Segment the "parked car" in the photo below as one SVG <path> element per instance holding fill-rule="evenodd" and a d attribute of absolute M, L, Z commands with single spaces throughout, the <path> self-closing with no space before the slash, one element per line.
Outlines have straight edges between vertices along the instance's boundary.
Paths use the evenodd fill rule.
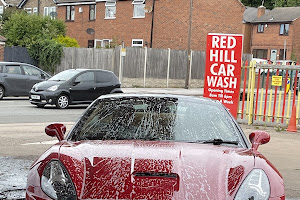
<path fill-rule="evenodd" d="M 0 99 L 7 96 L 28 96 L 29 92 L 34 84 L 49 79 L 51 76 L 47 73 L 37 67 L 34 66 L 29 64 L 16 62 L 0 62 Z"/>
<path fill-rule="evenodd" d="M 285 199 L 283 178 L 270 161 L 257 151 L 259 145 L 269 142 L 270 134 L 258 130 L 250 134 L 249 138 L 252 145 L 250 145 L 244 133 L 227 109 L 220 103 L 207 98 L 156 94 L 116 94 L 101 96 L 89 106 L 64 139 L 66 128 L 63 124 L 56 123 L 48 125 L 45 130 L 47 135 L 57 137 L 59 141 L 36 160 L 29 171 L 26 189 L 26 196 L 27 200 L 36 199 L 152 199 L 158 200 L 209 199 L 243 200 L 248 199 Z"/>
<path fill-rule="evenodd" d="M 250 61 L 255 61 L 255 65 L 258 66 L 256 65 L 268 64 L 272 64 L 273 62 L 269 60 L 265 59 L 258 58 L 254 58 Z M 261 69 L 260 73 L 262 76 L 264 72 L 266 74 L 268 71 L 268 69 Z M 256 73 L 259 73 L 259 68 L 256 67 L 255 70 Z M 270 69 L 270 72 L 274 71 L 272 70 L 274 69 Z"/>
<path fill-rule="evenodd" d="M 48 80 L 34 85 L 30 92 L 30 102 L 35 105 L 39 107 L 43 107 L 47 104 L 54 105 L 58 108 L 67 108 L 69 105 L 74 104 L 90 103 L 98 97 L 105 94 L 118 93 L 122 93 L 121 87 L 121 83 L 113 72 L 104 70 L 88 69 L 70 69 L 59 73 L 54 76 Z"/>

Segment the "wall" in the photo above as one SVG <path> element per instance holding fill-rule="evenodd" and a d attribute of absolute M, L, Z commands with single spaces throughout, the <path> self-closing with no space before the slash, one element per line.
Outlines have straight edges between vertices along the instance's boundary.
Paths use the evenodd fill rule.
<path fill-rule="evenodd" d="M 251 45 L 252 29 L 252 25 L 248 23 L 244 23 L 243 26 L 243 32 L 242 34 L 244 35 L 243 48 L 243 53 L 247 53 L 247 54 L 251 53 Z"/>
<path fill-rule="evenodd" d="M 264 27 L 264 32 L 262 33 L 257 33 L 257 24 L 253 25 L 252 35 L 253 33 L 252 42 L 252 46 L 251 50 L 256 49 L 268 49 L 268 59 L 270 59 L 270 50 L 273 49 L 277 49 L 278 53 L 277 60 L 279 60 L 279 53 L 280 49 L 284 49 L 284 42 L 286 39 L 286 50 L 287 48 L 286 55 L 287 59 L 290 59 L 292 50 L 294 30 L 293 31 L 294 25 L 290 23 L 289 30 L 289 35 L 285 36 L 281 35 L 279 35 L 280 29 L 280 23 L 272 23 L 267 24 L 267 27 Z"/>
<path fill-rule="evenodd" d="M 51 7 L 56 5 L 54 3 L 53 0 L 40 0 L 40 14 L 43 15 L 44 15 L 44 7 Z M 38 5 L 38 0 L 27 0 L 26 4 L 24 5 L 23 5 L 22 9 L 27 8 L 32 8 L 32 10 L 35 6 L 37 9 Z"/>
<path fill-rule="evenodd" d="M 296 57 L 296 61 L 299 62 L 300 62 L 300 34 L 299 36 L 300 30 L 300 18 L 299 18 L 293 22 L 294 26 L 293 25 L 294 29 L 294 33 L 296 34 L 293 34 L 293 46 L 294 54 Z"/>
<path fill-rule="evenodd" d="M 191 47 L 194 50 L 206 51 L 206 38 L 208 33 L 223 33 L 242 34 L 242 26 L 244 7 L 238 0 L 217 1 L 197 0 L 193 0 Z M 189 22 L 190 4 L 189 0 L 162 0 L 156 2 L 155 18 L 154 25 L 154 48 L 187 49 L 188 41 L 188 32 Z"/>
<path fill-rule="evenodd" d="M 145 18 L 133 19 L 133 8 L 132 1 L 117 1 L 116 8 L 116 19 L 105 19 L 105 2 L 97 2 L 96 9 L 96 21 L 89 21 L 89 6 L 85 5 L 75 6 L 75 22 L 65 22 L 68 28 L 67 35 L 71 37 L 75 37 L 78 41 L 81 47 L 87 47 L 88 40 L 97 39 L 116 39 L 120 42 L 124 40 L 125 46 L 130 47 L 132 39 L 142 39 L 149 44 L 150 42 L 152 16 L 153 12 L 149 13 L 145 13 Z M 206 35 L 211 32 L 218 33 L 227 33 L 242 34 L 242 23 L 244 7 L 238 0 L 218 1 L 196 0 L 194 4 L 192 23 L 191 49 L 196 50 L 200 50 L 205 51 L 206 47 Z M 189 0 L 155 0 L 153 36 L 153 48 L 169 48 L 179 50 L 183 50 L 187 49 L 188 39 L 188 30 L 190 6 Z M 66 10 L 65 6 L 59 6 L 58 11 L 58 18 L 65 20 Z M 93 36 L 86 34 L 86 28 L 92 28 L 96 31 Z M 147 0 L 145 6 L 152 6 L 153 1 Z M 83 7 L 83 13 L 78 13 L 79 7 Z"/>
<path fill-rule="evenodd" d="M 4 61 L 4 48 L 5 44 L 1 42 L 0 43 L 0 61 Z"/>

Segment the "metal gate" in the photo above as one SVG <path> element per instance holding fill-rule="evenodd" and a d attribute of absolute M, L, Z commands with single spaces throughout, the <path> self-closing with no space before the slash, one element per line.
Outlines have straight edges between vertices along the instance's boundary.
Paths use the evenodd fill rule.
<path fill-rule="evenodd" d="M 300 95 L 298 92 L 300 84 L 299 80 L 300 70 L 300 65 L 283 65 L 276 63 L 272 64 L 268 63 L 256 63 L 254 61 L 249 64 L 246 62 L 242 70 L 241 96 L 238 115 L 239 114 L 241 120 L 247 120 L 248 124 L 255 122 L 282 123 L 288 123 L 291 116 L 292 108 L 296 109 L 296 121 L 299 122 L 299 117 Z"/>

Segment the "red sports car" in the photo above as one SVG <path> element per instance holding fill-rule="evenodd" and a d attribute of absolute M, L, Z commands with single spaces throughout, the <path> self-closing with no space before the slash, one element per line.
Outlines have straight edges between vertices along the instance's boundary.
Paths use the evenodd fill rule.
<path fill-rule="evenodd" d="M 147 199 L 160 200 L 176 199 L 181 200 L 189 199 L 202 200 L 206 199 L 219 200 L 229 199 L 242 200 L 285 199 L 283 178 L 276 169 L 257 149 L 259 145 L 267 143 L 270 139 L 269 133 L 258 131 L 249 134 L 251 146 L 240 127 L 223 105 L 210 99 L 203 98 L 172 95 L 146 94 L 122 94 L 103 96 L 94 101 L 86 110 L 64 139 L 66 128 L 61 124 L 52 124 L 46 127 L 46 133 L 51 136 L 56 136 L 60 141 L 44 153 L 32 166 L 29 172 L 25 199 L 132 199 L 143 200 Z"/>

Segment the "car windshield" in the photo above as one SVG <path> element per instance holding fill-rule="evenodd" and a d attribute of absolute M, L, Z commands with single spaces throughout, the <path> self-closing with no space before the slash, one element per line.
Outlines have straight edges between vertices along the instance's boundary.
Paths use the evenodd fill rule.
<path fill-rule="evenodd" d="M 158 140 L 169 141 L 192 142 L 201 142 L 205 143 L 212 140 L 232 141 L 240 145 L 241 138 L 239 130 L 236 127 L 232 119 L 222 106 L 216 103 L 201 99 L 191 98 L 192 100 L 169 97 L 122 97 L 120 98 L 106 98 L 97 100 L 82 117 L 73 129 L 70 135 L 71 139 L 76 141 L 81 140 Z"/>
<path fill-rule="evenodd" d="M 76 70 L 65 70 L 67 71 L 63 71 L 57 74 L 48 80 L 55 81 L 66 81 L 70 79 L 76 75 L 77 74 L 81 72 L 82 71 Z"/>

